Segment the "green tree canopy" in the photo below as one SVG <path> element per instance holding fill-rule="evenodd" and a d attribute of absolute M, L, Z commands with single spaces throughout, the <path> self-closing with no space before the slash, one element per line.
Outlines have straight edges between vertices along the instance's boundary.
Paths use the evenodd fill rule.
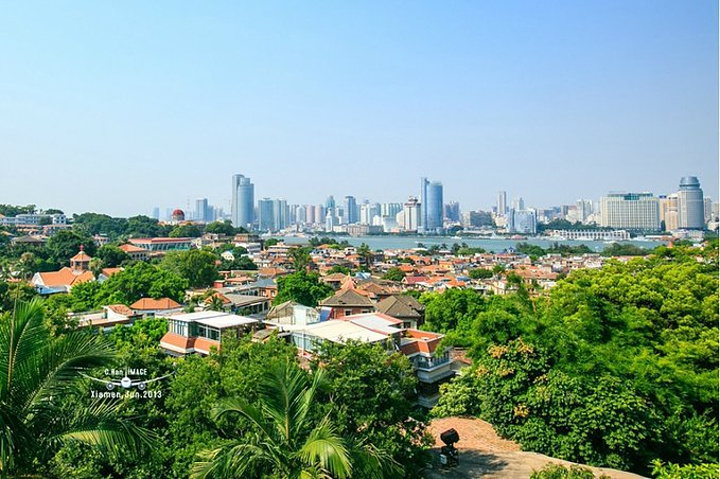
<path fill-rule="evenodd" d="M 219 259 L 215 254 L 209 251 L 193 249 L 188 251 L 176 252 L 168 252 L 163 259 L 161 263 L 161 267 L 178 275 L 186 279 L 190 287 L 199 288 L 211 286 L 218 276 L 218 271 L 216 263 Z"/>
<path fill-rule="evenodd" d="M 188 286 L 188 280 L 171 271 L 146 262 L 139 262 L 113 275 L 102 284 L 95 298 L 95 306 L 119 303 L 129 305 L 144 297 L 160 298 L 168 297 L 178 302 L 183 302 L 186 290 Z"/>
<path fill-rule="evenodd" d="M 7 313 L 0 318 L 0 399 L 2 405 L 2 421 L 4 426 L 0 431 L 0 474 L 5 477 L 24 477 L 35 474 L 49 456 L 62 444 L 79 443 L 90 445 L 110 453 L 120 451 L 131 455 L 144 443 L 150 443 L 150 434 L 118 416 L 118 404 L 95 401 L 86 407 L 70 411 L 62 411 L 62 399 L 72 392 L 82 373 L 96 367 L 109 366 L 115 357 L 110 345 L 99 336 L 80 332 L 70 332 L 54 339 L 44 322 L 42 303 L 36 299 L 28 303 L 20 303 L 15 311 Z"/>
<path fill-rule="evenodd" d="M 396 267 L 392 267 L 383 275 L 383 279 L 399 282 L 405 278 L 405 274 L 400 268 Z"/>
<path fill-rule="evenodd" d="M 286 301 L 295 301 L 301 304 L 312 307 L 317 306 L 320 301 L 332 295 L 333 291 L 332 287 L 320 281 L 318 274 L 304 271 L 298 271 L 289 275 L 283 276 L 277 279 L 278 293 L 274 300 L 274 304 L 279 304 Z"/>
<path fill-rule="evenodd" d="M 92 237 L 85 233 L 72 230 L 61 230 L 51 236 L 46 245 L 49 255 L 49 259 L 59 265 L 67 266 L 71 257 L 75 256 L 79 252 L 82 244 L 85 253 L 92 257 L 96 254 L 96 246 Z"/>
<path fill-rule="evenodd" d="M 124 262 L 130 260 L 130 256 L 117 246 L 108 244 L 100 247 L 97 251 L 96 255 L 102 262 L 103 267 L 115 267 L 119 266 Z"/>

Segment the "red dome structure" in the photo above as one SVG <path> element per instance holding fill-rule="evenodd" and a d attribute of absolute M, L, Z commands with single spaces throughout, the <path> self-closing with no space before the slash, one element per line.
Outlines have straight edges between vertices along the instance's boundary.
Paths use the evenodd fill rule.
<path fill-rule="evenodd" d="M 171 217 L 173 221 L 184 221 L 185 219 L 185 213 L 180 209 L 175 209 L 172 213 Z"/>

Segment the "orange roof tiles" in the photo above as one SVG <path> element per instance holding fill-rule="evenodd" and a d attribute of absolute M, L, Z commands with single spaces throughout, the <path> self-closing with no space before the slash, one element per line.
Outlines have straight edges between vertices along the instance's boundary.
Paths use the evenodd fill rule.
<path fill-rule="evenodd" d="M 115 305 L 111 305 L 105 306 L 109 309 L 118 314 L 126 316 L 133 316 L 135 313 L 129 308 L 126 305 L 122 304 L 113 304 Z"/>
<path fill-rule="evenodd" d="M 77 275 L 68 267 L 64 267 L 56 272 L 43 272 L 39 274 L 43 284 L 48 287 L 68 286 L 68 287 L 89 281 L 93 281 L 95 278 L 92 272 L 86 271 L 81 274 Z"/>
<path fill-rule="evenodd" d="M 181 307 L 181 305 L 173 300 L 169 298 L 154 299 L 152 298 L 142 298 L 131 305 L 130 307 L 135 310 L 164 310 L 175 309 Z"/>
<path fill-rule="evenodd" d="M 88 255 L 82 250 L 70 259 L 71 262 L 88 262 L 92 260 L 92 259 L 93 258 Z"/>
<path fill-rule="evenodd" d="M 120 248 L 120 249 L 129 254 L 130 253 L 136 253 L 147 252 L 147 250 L 136 246 L 131 244 L 124 244 L 118 247 Z"/>

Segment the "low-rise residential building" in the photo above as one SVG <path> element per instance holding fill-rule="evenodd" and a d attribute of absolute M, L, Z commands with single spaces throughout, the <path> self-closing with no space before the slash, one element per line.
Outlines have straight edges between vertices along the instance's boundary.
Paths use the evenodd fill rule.
<path fill-rule="evenodd" d="M 182 311 L 182 305 L 171 299 L 172 298 L 164 298 L 157 299 L 149 298 L 142 298 L 131 305 L 129 307 L 138 314 L 145 316 L 143 317 L 154 316 L 158 316 L 170 314 Z"/>
<path fill-rule="evenodd" d="M 160 347 L 171 355 L 182 356 L 195 353 L 209 355 L 212 349 L 220 350 L 223 335 L 230 334 L 238 338 L 255 329 L 259 322 L 255 319 L 223 312 L 207 311 L 176 314 L 167 316 L 168 326 L 168 331 L 160 341 Z"/>
<path fill-rule="evenodd" d="M 366 294 L 362 294 L 352 288 L 348 288 L 339 290 L 332 296 L 320 302 L 321 308 L 330 308 L 330 319 L 337 319 L 357 314 L 368 313 L 374 310 L 374 303 Z"/>
<path fill-rule="evenodd" d="M 375 309 L 379 312 L 398 319 L 402 322 L 404 328 L 415 329 L 424 322 L 424 313 L 425 307 L 418 300 L 411 296 L 407 295 L 393 295 L 384 299 L 375 305 Z"/>

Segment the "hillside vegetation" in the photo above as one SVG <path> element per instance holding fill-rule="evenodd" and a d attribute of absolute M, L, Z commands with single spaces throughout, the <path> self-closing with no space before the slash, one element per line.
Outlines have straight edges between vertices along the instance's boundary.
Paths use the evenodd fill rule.
<path fill-rule="evenodd" d="M 601 269 L 574 271 L 545 297 L 532 298 L 523 287 L 514 295 L 502 297 L 483 297 L 469 290 L 423 295 L 429 328 L 446 332 L 450 341 L 468 347 L 473 364 L 463 375 L 443 386 L 441 401 L 432 413 L 438 416 L 473 414 L 493 424 L 500 435 L 519 442 L 524 448 L 567 460 L 649 474 L 654 460 L 678 464 L 716 463 L 718 455 L 718 259 L 716 242 L 704 249 L 659 247 L 651 256 L 626 262 L 612 261 Z"/>

